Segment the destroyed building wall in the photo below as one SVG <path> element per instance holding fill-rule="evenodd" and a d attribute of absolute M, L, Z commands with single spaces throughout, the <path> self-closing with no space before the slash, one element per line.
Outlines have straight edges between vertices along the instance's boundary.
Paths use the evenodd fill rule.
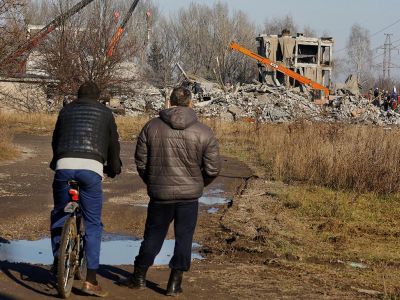
<path fill-rule="evenodd" d="M 333 46 L 334 42 L 332 38 L 314 38 L 306 37 L 299 33 L 295 36 L 290 35 L 286 30 L 280 35 L 261 35 L 256 38 L 258 45 L 258 54 L 268 58 L 275 62 L 283 64 L 286 67 L 306 77 L 327 87 L 330 87 L 332 83 L 332 74 L 333 66 L 332 62 Z M 287 86 L 294 86 L 297 84 L 292 80 L 275 70 L 272 70 L 260 64 L 259 69 L 261 82 L 278 85 L 284 84 Z"/>

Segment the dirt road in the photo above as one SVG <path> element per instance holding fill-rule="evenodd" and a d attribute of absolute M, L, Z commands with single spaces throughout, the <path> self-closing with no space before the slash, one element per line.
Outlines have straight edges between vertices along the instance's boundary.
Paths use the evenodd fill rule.
<path fill-rule="evenodd" d="M 53 172 L 47 167 L 51 158 L 50 137 L 24 136 L 16 136 L 15 141 L 23 150 L 23 156 L 18 161 L 1 163 L 0 168 L 0 241 L 19 240 L 24 239 L 33 240 L 48 237 L 49 215 L 52 205 L 51 185 Z M 106 179 L 104 183 L 105 201 L 103 213 L 104 230 L 109 233 L 124 234 L 142 237 L 146 211 L 145 205 L 148 200 L 144 186 L 136 172 L 133 160 L 134 145 L 130 143 L 122 143 L 123 174 L 114 180 Z M 0 262 L 2 273 L 0 273 L 0 299 L 38 299 L 53 298 L 57 295 L 48 266 L 32 265 L 23 263 L 17 264 L 6 262 Z M 154 267 L 149 272 L 148 281 L 148 289 L 138 292 L 123 288 L 115 284 L 119 276 L 126 276 L 133 266 L 101 266 L 99 280 L 110 293 L 109 299 L 161 299 L 165 297 L 164 293 L 169 271 L 167 267 Z M 209 261 L 194 261 L 192 271 L 185 276 L 183 285 L 185 292 L 181 299 L 230 299 L 234 298 L 227 289 L 220 289 L 215 283 L 215 276 L 210 276 L 210 270 L 223 268 Z M 223 196 L 231 198 L 243 181 L 240 177 L 247 177 L 251 176 L 251 170 L 241 163 L 233 159 L 225 158 L 221 177 L 212 184 L 208 189 L 223 188 Z M 206 212 L 207 207 L 202 207 L 194 240 L 201 244 L 210 234 L 210 224 L 209 220 L 216 217 Z M 71 299 L 89 298 L 79 294 L 79 281 Z M 173 237 L 171 231 L 168 237 Z"/>

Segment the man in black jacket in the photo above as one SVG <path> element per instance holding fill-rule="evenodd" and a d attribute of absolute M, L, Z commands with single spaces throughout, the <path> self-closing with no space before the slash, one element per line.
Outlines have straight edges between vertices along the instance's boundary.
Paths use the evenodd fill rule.
<path fill-rule="evenodd" d="M 144 288 L 147 269 L 152 265 L 156 256 L 160 250 L 169 228 L 169 224 L 173 221 L 176 240 L 174 254 L 169 264 L 171 271 L 167 289 L 167 295 L 176 295 L 182 292 L 181 286 L 182 274 L 190 269 L 192 240 L 197 220 L 198 206 L 198 198 L 202 195 L 204 186 L 218 176 L 220 169 L 220 162 L 218 142 L 211 129 L 198 121 L 195 113 L 192 109 L 191 94 L 189 90 L 183 87 L 173 89 L 170 101 L 172 107 L 160 112 L 160 117 L 152 120 L 144 126 L 138 138 L 136 149 L 135 158 L 138 173 L 146 184 L 150 200 L 143 241 L 138 255 L 135 259 L 133 275 L 123 282 L 132 288 Z"/>
<path fill-rule="evenodd" d="M 52 247 L 54 258 L 53 270 L 58 262 L 57 256 L 62 228 L 68 215 L 63 210 L 69 200 L 68 192 L 69 188 L 68 181 L 73 180 L 78 182 L 80 189 L 80 201 L 85 227 L 85 248 L 88 268 L 86 281 L 84 282 L 82 290 L 88 294 L 105 297 L 107 293 L 103 291 L 96 279 L 97 270 L 99 266 L 100 247 L 102 231 L 101 213 L 103 200 L 102 185 L 103 171 L 111 178 L 121 173 L 121 167 L 119 138 L 113 114 L 108 108 L 98 102 L 100 91 L 96 84 L 92 82 L 86 82 L 79 88 L 77 100 L 67 105 L 60 111 L 55 128 L 52 141 L 53 157 L 50 167 L 55 171 L 53 186 L 54 208 L 51 213 L 51 231 Z"/>

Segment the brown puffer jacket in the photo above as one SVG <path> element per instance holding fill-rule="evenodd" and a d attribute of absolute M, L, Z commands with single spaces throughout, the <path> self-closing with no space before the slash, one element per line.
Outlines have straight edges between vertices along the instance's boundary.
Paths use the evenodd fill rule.
<path fill-rule="evenodd" d="M 148 194 L 151 199 L 167 201 L 190 200 L 201 197 L 205 183 L 210 183 L 212 179 L 218 176 L 220 169 L 220 162 L 218 142 L 211 129 L 198 121 L 195 112 L 189 107 L 174 107 L 160 112 L 160 117 L 153 119 L 144 126 L 138 138 L 135 155 L 135 160 L 138 172 L 141 177 L 147 185 Z"/>

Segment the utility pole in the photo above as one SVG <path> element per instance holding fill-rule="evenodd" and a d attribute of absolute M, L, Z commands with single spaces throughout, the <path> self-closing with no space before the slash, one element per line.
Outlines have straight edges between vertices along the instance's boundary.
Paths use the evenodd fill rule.
<path fill-rule="evenodd" d="M 382 65 L 383 69 L 383 80 L 388 79 L 390 82 L 391 76 L 391 69 L 394 68 L 398 68 L 398 66 L 393 65 L 392 62 L 392 51 L 394 50 L 398 50 L 398 47 L 394 47 L 391 40 L 392 34 L 385 33 L 386 38 L 385 41 L 384 46 L 379 49 L 383 49 L 384 53 L 383 54 L 383 61 Z"/>
<path fill-rule="evenodd" d="M 386 36 L 385 42 L 383 48 L 381 48 L 384 52 L 383 57 L 383 61 L 382 65 L 383 69 L 383 79 L 386 79 L 386 74 L 388 74 L 388 54 L 390 46 L 390 41 L 391 35 L 389 34 L 385 34 Z"/>

